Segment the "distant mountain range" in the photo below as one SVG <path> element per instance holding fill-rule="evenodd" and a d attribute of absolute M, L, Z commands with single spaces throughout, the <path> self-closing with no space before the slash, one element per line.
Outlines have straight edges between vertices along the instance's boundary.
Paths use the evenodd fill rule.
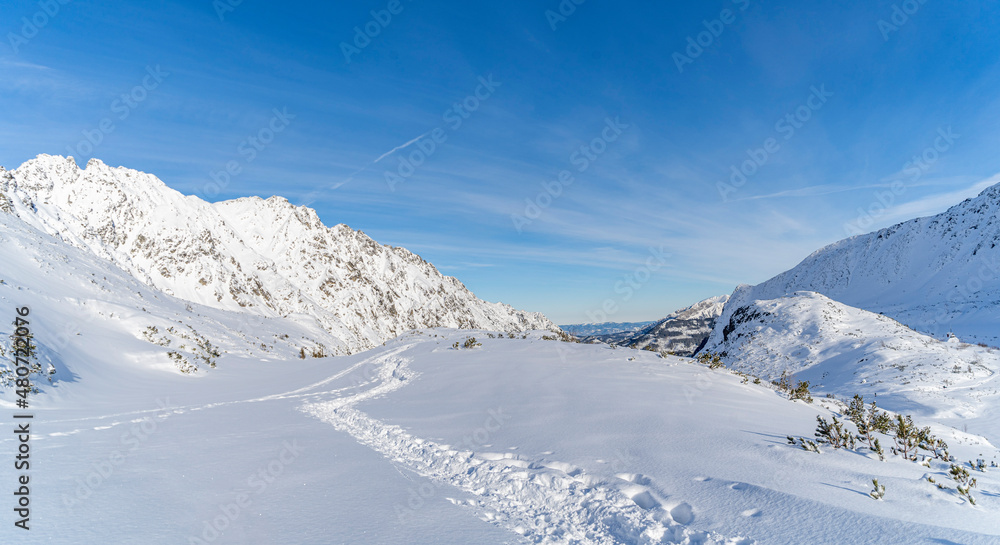
<path fill-rule="evenodd" d="M 647 327 L 656 321 L 646 321 L 644 322 L 615 322 L 595 323 L 560 325 L 559 327 L 568 333 L 579 337 L 598 336 L 602 336 L 626 333 L 633 333 Z"/>
<path fill-rule="evenodd" d="M 658 352 L 665 352 L 683 356 L 690 356 L 694 354 L 712 331 L 728 299 L 727 295 L 720 295 L 701 301 L 690 306 L 673 312 L 661 320 L 629 337 L 621 340 L 616 344 L 641 349 L 651 349 Z"/>
<path fill-rule="evenodd" d="M 715 325 L 717 317 L 721 314 L 728 296 L 722 295 L 713 297 L 676 311 L 658 321 L 622 323 L 584 324 L 559 326 L 564 330 L 580 338 L 581 342 L 599 342 L 641 349 L 649 348 L 658 352 L 667 352 L 684 356 L 691 356 L 705 340 Z"/>

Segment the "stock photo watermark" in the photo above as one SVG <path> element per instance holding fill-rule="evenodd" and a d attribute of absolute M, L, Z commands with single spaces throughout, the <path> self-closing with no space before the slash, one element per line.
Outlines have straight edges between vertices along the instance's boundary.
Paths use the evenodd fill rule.
<path fill-rule="evenodd" d="M 658 248 L 649 247 L 648 251 L 650 255 L 645 260 L 644 264 L 637 267 L 630 273 L 625 275 L 614 284 L 613 291 L 621 297 L 610 297 L 605 299 L 597 310 L 589 310 L 585 312 L 589 320 L 593 323 L 601 323 L 608 322 L 610 317 L 620 311 L 619 302 L 627 302 L 652 278 L 653 274 L 666 266 L 672 255 L 666 252 L 662 245 Z"/>
<path fill-rule="evenodd" d="M 451 133 L 458 131 L 472 115 L 480 109 L 485 102 L 491 98 L 502 83 L 493 79 L 493 74 L 477 77 L 478 84 L 471 93 L 463 99 L 452 104 L 442 115 L 443 127 L 438 127 L 410 142 L 388 153 L 382 157 L 396 153 L 402 148 L 411 147 L 415 148 L 408 152 L 399 154 L 395 171 L 384 170 L 384 179 L 390 191 L 395 191 L 398 184 L 409 178 L 432 156 L 436 153 L 440 146 L 447 142 Z"/>
<path fill-rule="evenodd" d="M 216 197 L 231 183 L 233 177 L 240 175 L 245 167 L 253 162 L 263 150 L 275 140 L 276 136 L 286 130 L 296 115 L 289 113 L 287 107 L 283 107 L 280 111 L 276 108 L 271 110 L 272 115 L 269 121 L 255 133 L 250 135 L 238 144 L 235 151 L 242 158 L 228 161 L 221 170 L 208 172 L 212 181 L 203 185 L 201 193 L 207 197 Z"/>
<path fill-rule="evenodd" d="M 908 23 L 928 0 L 906 0 L 900 4 L 894 4 L 892 7 L 892 12 L 888 20 L 884 19 L 880 19 L 877 23 L 878 28 L 885 42 L 888 42 L 892 33 L 899 31 L 901 27 Z"/>
<path fill-rule="evenodd" d="M 215 11 L 221 22 L 225 22 L 225 14 L 235 11 L 235 8 L 243 4 L 244 0 L 214 0 L 212 4 L 213 8 Z"/>
<path fill-rule="evenodd" d="M 886 190 L 873 192 L 874 200 L 866 207 L 859 207 L 856 221 L 844 224 L 844 230 L 848 237 L 867 233 L 875 222 L 886 215 L 892 206 L 896 203 L 896 199 L 905 193 L 907 189 L 907 184 L 912 184 L 918 181 L 940 158 L 943 154 L 950 150 L 960 135 L 953 133 L 951 126 L 937 129 L 937 135 L 932 144 L 928 146 L 904 165 L 902 172 L 906 180 L 898 179 L 893 181 Z"/>
<path fill-rule="evenodd" d="M 566 188 L 575 182 L 575 178 L 569 169 L 563 169 L 557 176 L 556 180 L 540 182 L 542 189 L 534 198 L 525 198 L 525 209 L 520 213 L 511 213 L 512 224 L 518 233 L 522 233 L 524 228 L 540 217 L 543 211 L 551 206 L 555 200 L 562 196 Z M 569 162 L 576 167 L 577 172 L 582 174 L 608 150 L 610 144 L 618 140 L 623 133 L 630 125 L 621 122 L 620 117 L 611 118 L 607 117 L 603 128 L 597 136 L 571 153 L 569 157 Z"/>
<path fill-rule="evenodd" d="M 207 545 L 216 541 L 229 528 L 252 506 L 253 500 L 267 490 L 301 454 L 306 448 L 299 445 L 296 440 L 284 442 L 280 451 L 276 457 L 253 473 L 248 476 L 246 483 L 252 490 L 248 492 L 240 492 L 234 495 L 232 501 L 218 506 L 217 513 L 210 520 L 202 520 L 202 530 L 198 536 L 189 536 L 187 545 Z"/>
<path fill-rule="evenodd" d="M 569 17 L 576 13 L 577 7 L 585 3 L 587 0 L 561 0 L 555 9 L 547 9 L 544 13 L 545 18 L 549 24 L 552 31 L 558 30 L 558 25 L 567 21 Z"/>
<path fill-rule="evenodd" d="M 502 429 L 504 425 L 510 421 L 512 417 L 504 411 L 503 407 L 487 410 L 487 415 L 482 425 L 463 437 L 460 443 L 454 446 L 473 452 L 489 444 L 493 436 Z M 434 479 L 423 483 L 415 488 L 411 487 L 407 489 L 407 500 L 405 504 L 397 503 L 394 508 L 398 522 L 404 523 L 412 519 L 416 512 L 426 506 L 427 501 L 434 497 L 443 486 L 447 485 L 446 480 Z"/>
<path fill-rule="evenodd" d="M 746 11 L 750 6 L 750 0 L 731 0 L 736 6 L 738 11 L 727 8 L 721 10 L 717 18 L 710 20 L 703 20 L 702 24 L 704 29 L 694 35 L 689 35 L 686 39 L 687 44 L 682 53 L 677 50 L 671 55 L 679 72 L 683 74 L 685 65 L 692 64 L 708 49 L 716 43 L 728 27 L 736 22 L 738 14 Z"/>
<path fill-rule="evenodd" d="M 776 154 L 782 149 L 778 137 L 767 137 L 759 147 L 749 148 L 746 152 L 747 158 L 740 163 L 731 165 L 729 182 L 717 182 L 717 189 L 724 202 L 728 201 L 730 195 L 742 187 Z M 787 141 L 794 137 L 798 130 L 802 129 L 827 102 L 835 94 L 822 84 L 818 87 L 814 86 L 810 88 L 811 93 L 803 103 L 776 121 L 774 125 L 774 131 L 780 135 L 782 140 Z"/>
<path fill-rule="evenodd" d="M 76 486 L 73 495 L 63 494 L 62 499 L 63 505 L 72 512 L 75 507 L 88 500 L 109 481 L 116 471 L 122 467 L 130 456 L 136 452 L 159 428 L 160 424 L 170 416 L 172 410 L 168 399 L 155 401 L 159 407 L 159 413 L 154 417 L 144 417 L 136 423 L 119 437 L 120 448 L 114 450 L 91 464 L 91 469 L 85 476 L 73 478 Z"/>
<path fill-rule="evenodd" d="M 8 41 L 15 54 L 19 53 L 21 47 L 27 44 L 61 12 L 63 6 L 69 4 L 71 0 L 40 0 L 37 4 L 39 9 L 29 17 L 26 16 L 21 18 L 21 27 L 19 33 L 8 32 Z"/>
<path fill-rule="evenodd" d="M 384 30 L 390 25 L 396 16 L 402 13 L 405 9 L 402 0 L 390 0 L 383 9 L 370 11 L 371 19 L 363 25 L 354 27 L 354 35 L 351 43 L 345 42 L 340 42 L 340 48 L 347 64 L 352 63 L 352 56 L 360 55 L 362 51 L 370 45 L 374 39 L 381 35 Z M 413 0 L 406 0 L 408 4 Z"/>
<path fill-rule="evenodd" d="M 69 155 L 81 158 L 90 157 L 107 136 L 116 130 L 115 120 L 120 121 L 125 121 L 141 103 L 146 100 L 151 92 L 157 89 L 170 74 L 162 70 L 159 64 L 154 67 L 146 66 L 146 74 L 142 77 L 141 82 L 127 92 L 122 94 L 110 103 L 109 110 L 116 116 L 102 118 L 95 128 L 82 130 L 83 138 L 74 145 L 66 146 Z"/>

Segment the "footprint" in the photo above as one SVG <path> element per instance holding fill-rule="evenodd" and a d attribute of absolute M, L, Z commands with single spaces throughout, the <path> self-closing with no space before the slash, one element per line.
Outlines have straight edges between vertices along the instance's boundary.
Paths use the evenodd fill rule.
<path fill-rule="evenodd" d="M 706 482 L 711 480 L 711 478 L 706 476 L 697 476 L 693 478 L 694 481 L 701 482 Z"/>
<path fill-rule="evenodd" d="M 571 464 L 555 461 L 551 461 L 540 464 L 544 467 L 560 471 L 573 478 L 583 472 L 581 469 Z"/>
<path fill-rule="evenodd" d="M 681 502 L 681 503 L 670 509 L 669 513 L 672 519 L 679 524 L 686 525 L 690 524 L 694 519 L 694 515 L 692 507 L 685 502 Z"/>
<path fill-rule="evenodd" d="M 515 459 L 515 455 L 511 453 L 502 453 L 484 452 L 480 452 L 475 454 L 478 458 L 489 461 L 497 461 Z"/>
<path fill-rule="evenodd" d="M 749 485 L 745 483 L 737 482 L 730 485 L 730 488 L 734 490 L 743 490 L 747 489 Z"/>
<path fill-rule="evenodd" d="M 756 509 L 749 509 L 742 512 L 741 515 L 745 517 L 760 517 L 762 513 L 763 512 L 759 509 L 754 508 Z"/>
<path fill-rule="evenodd" d="M 650 479 L 641 474 L 629 473 L 621 473 L 616 475 L 616 477 L 622 480 L 636 484 L 645 486 L 651 483 Z"/>
<path fill-rule="evenodd" d="M 622 492 L 632 500 L 637 505 L 644 510 L 648 510 L 656 508 L 660 506 L 660 504 L 645 487 L 636 485 L 624 488 Z"/>

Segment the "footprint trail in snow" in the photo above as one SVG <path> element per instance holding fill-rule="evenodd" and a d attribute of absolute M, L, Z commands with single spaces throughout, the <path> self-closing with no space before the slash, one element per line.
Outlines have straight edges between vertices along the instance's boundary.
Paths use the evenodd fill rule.
<path fill-rule="evenodd" d="M 303 405 L 302 410 L 332 425 L 396 463 L 439 485 L 446 484 L 477 498 L 472 500 L 450 500 L 474 508 L 482 519 L 509 529 L 533 543 L 556 544 L 654 544 L 658 543 L 748 545 L 755 542 L 745 538 L 727 538 L 712 532 L 695 531 L 687 527 L 694 517 L 692 508 L 684 502 L 666 503 L 649 486 L 649 479 L 638 474 L 621 474 L 610 480 L 598 479 L 571 465 L 560 462 L 525 460 L 511 453 L 499 454 L 456 449 L 448 445 L 415 437 L 398 426 L 383 423 L 352 407 L 359 402 L 387 394 L 402 387 L 417 375 L 408 368 L 409 359 L 399 355 L 405 348 L 368 361 L 379 365 L 375 387 L 354 395 Z"/>

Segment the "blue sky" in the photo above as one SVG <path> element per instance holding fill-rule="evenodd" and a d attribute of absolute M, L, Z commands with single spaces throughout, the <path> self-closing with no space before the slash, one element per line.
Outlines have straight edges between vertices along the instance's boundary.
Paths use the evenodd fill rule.
<path fill-rule="evenodd" d="M 999 170 L 1000 10 L 975 3 L 721 0 L 717 2 L 516 1 L 479 4 L 414 0 L 273 3 L 256 1 L 136 2 L 51 0 L 0 4 L 0 164 L 11 169 L 40 153 L 74 155 L 81 166 L 91 157 L 155 174 L 181 192 L 216 200 L 274 193 L 316 208 L 326 224 L 345 223 L 386 244 L 407 247 L 462 281 L 480 297 L 546 313 L 556 322 L 653 320 L 689 303 L 779 274 L 825 243 L 921 215 L 936 213 L 980 191 Z"/>

